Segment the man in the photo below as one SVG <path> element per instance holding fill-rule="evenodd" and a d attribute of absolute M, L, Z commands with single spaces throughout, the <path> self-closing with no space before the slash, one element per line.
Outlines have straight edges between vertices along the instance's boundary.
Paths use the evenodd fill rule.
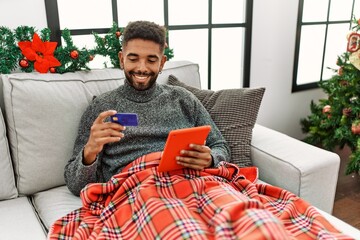
<path fill-rule="evenodd" d="M 182 155 L 177 158 L 178 163 L 186 167 L 199 170 L 217 165 L 221 161 L 228 161 L 230 151 L 224 139 L 208 113 L 196 97 L 184 89 L 177 87 L 157 84 L 156 80 L 166 61 L 166 57 L 163 53 L 165 46 L 166 29 L 154 23 L 143 21 L 137 21 L 129 24 L 124 30 L 122 44 L 122 50 L 119 54 L 121 67 L 124 71 L 126 78 L 123 86 L 97 97 L 84 112 L 81 120 L 77 139 L 75 143 L 73 155 L 65 168 L 65 180 L 69 190 L 77 196 L 86 184 L 94 182 L 106 182 L 115 174 L 119 172 L 128 164 L 137 158 L 149 153 L 163 150 L 169 131 L 175 129 L 192 127 L 210 124 L 212 129 L 208 137 L 205 145 L 191 145 L 191 151 L 181 151 Z M 139 118 L 139 126 L 126 128 L 120 124 L 109 122 L 108 118 L 118 112 L 137 113 Z"/>

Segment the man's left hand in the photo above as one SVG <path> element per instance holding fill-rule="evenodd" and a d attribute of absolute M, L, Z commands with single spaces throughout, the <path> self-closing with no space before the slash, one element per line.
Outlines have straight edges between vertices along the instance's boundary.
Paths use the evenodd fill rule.
<path fill-rule="evenodd" d="M 202 145 L 190 144 L 190 150 L 182 150 L 181 152 L 181 156 L 176 157 L 177 163 L 186 167 L 191 168 L 195 170 L 203 170 L 206 168 L 210 167 L 212 164 L 212 158 L 211 153 L 210 155 L 211 150 L 208 146 L 204 145 Z"/>

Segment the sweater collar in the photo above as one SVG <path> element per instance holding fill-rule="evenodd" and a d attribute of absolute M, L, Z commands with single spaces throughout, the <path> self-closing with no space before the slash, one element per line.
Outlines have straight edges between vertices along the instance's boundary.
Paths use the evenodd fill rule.
<path fill-rule="evenodd" d="M 149 89 L 145 90 L 137 90 L 133 87 L 132 87 L 127 79 L 125 79 L 123 87 L 123 96 L 127 99 L 131 101 L 138 102 L 147 102 L 151 100 L 155 97 L 160 93 L 160 88 L 159 88 L 157 83 L 155 82 Z"/>

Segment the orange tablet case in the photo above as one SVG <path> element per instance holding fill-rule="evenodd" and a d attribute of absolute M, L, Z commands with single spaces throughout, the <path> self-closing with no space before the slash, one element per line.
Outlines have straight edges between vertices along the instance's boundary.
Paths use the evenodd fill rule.
<path fill-rule="evenodd" d="M 176 160 L 176 156 L 180 156 L 180 150 L 189 150 L 190 148 L 189 146 L 191 143 L 200 145 L 204 144 L 209 133 L 211 129 L 210 125 L 206 125 L 204 126 L 195 127 L 189 128 L 179 129 L 170 131 L 162 154 L 158 169 L 159 172 L 169 171 L 184 168 L 184 166 L 177 164 Z"/>

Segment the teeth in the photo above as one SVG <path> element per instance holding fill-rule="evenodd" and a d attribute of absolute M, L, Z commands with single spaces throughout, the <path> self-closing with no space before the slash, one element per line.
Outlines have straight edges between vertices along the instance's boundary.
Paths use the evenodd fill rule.
<path fill-rule="evenodd" d="M 135 77 L 142 80 L 147 78 L 147 76 L 143 76 L 135 75 Z"/>

